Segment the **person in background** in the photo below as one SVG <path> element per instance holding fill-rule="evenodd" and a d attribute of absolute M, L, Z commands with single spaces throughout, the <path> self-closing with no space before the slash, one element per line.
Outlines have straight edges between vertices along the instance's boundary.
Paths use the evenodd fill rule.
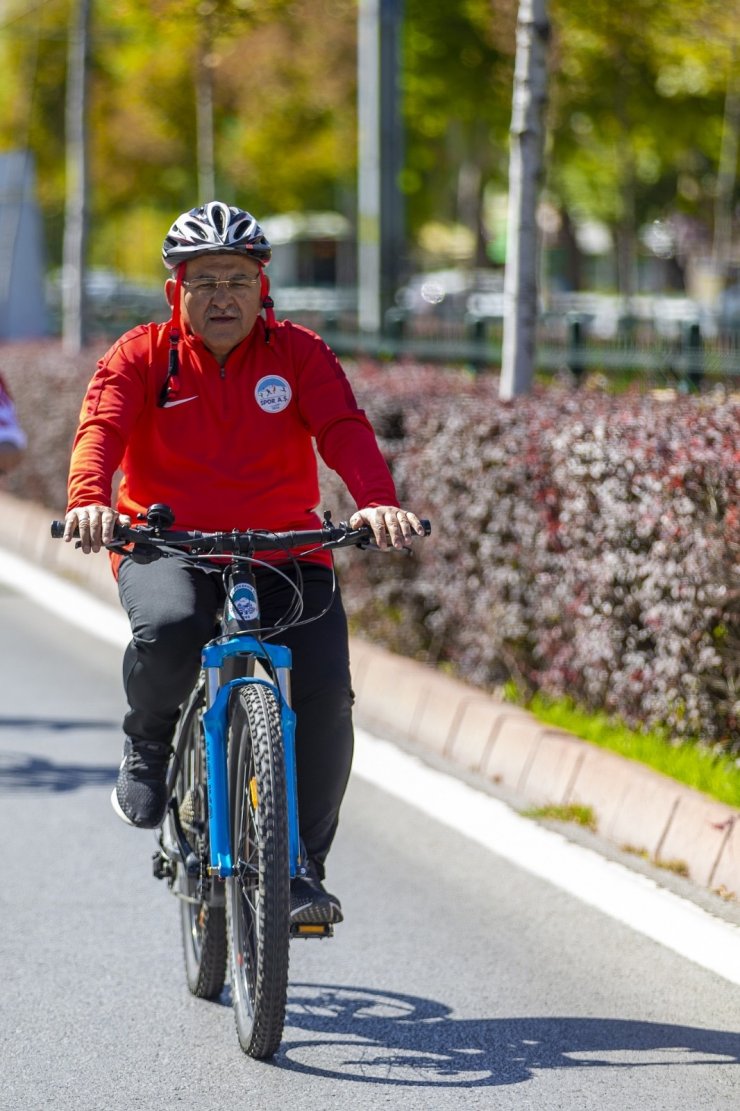
<path fill-rule="evenodd" d="M 0 376 L 0 476 L 6 473 L 16 466 L 22 458 L 27 444 L 26 437 L 18 422 L 15 407 L 4 379 Z"/>

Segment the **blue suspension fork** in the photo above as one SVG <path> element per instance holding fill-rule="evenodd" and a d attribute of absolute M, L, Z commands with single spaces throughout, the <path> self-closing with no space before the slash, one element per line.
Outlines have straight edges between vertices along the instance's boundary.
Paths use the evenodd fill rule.
<path fill-rule="evenodd" d="M 252 683 L 260 684 L 278 694 L 285 762 L 289 835 L 290 877 L 298 873 L 300 862 L 295 745 L 295 715 L 289 704 L 289 679 L 292 652 L 285 646 L 263 644 L 250 635 L 241 635 L 217 644 L 209 644 L 203 650 L 202 663 L 206 673 L 207 708 L 203 715 L 205 740 L 209 819 L 210 873 L 224 879 L 236 873 L 231 851 L 230 816 L 227 759 L 228 710 L 230 694 L 234 688 Z M 255 677 L 241 677 L 221 685 L 220 669 L 227 658 L 246 654 L 268 661 L 278 680 L 278 686 Z"/>

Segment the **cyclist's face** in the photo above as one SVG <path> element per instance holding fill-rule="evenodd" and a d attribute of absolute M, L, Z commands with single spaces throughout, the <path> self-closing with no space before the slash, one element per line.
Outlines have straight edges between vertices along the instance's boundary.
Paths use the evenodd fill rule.
<path fill-rule="evenodd" d="M 205 256 L 191 260 L 186 264 L 185 281 L 182 292 L 182 319 L 222 364 L 231 350 L 251 332 L 261 308 L 261 299 L 258 262 L 241 255 L 224 254 Z M 167 299 L 171 306 L 176 284 L 171 278 L 166 284 Z M 208 281 L 216 283 L 229 281 L 244 283 L 242 287 L 222 284 L 209 288 Z"/>

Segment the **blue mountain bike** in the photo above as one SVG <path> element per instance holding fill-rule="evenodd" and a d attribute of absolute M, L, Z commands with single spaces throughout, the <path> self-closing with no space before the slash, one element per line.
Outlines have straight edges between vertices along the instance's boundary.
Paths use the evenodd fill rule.
<path fill-rule="evenodd" d="M 320 529 L 276 533 L 256 530 L 211 533 L 173 530 L 174 517 L 168 506 L 156 505 L 147 512 L 146 525 L 118 527 L 111 548 L 146 560 L 176 554 L 195 562 L 227 557 L 223 571 L 226 600 L 213 639 L 203 647 L 201 675 L 180 714 L 168 776 L 169 803 L 153 859 L 153 872 L 180 899 L 185 968 L 189 990 L 198 998 L 213 999 L 221 995 L 229 966 L 236 1028 L 242 1050 L 253 1058 L 268 1059 L 280 1046 L 285 1018 L 290 938 L 331 937 L 333 925 L 290 923 L 290 879 L 302 874 L 306 866 L 299 834 L 295 750 L 295 716 L 290 703 L 290 650 L 268 640 L 302 619 L 300 562 L 293 554 L 352 546 L 366 548 L 372 545 L 372 530 L 332 524 L 328 512 Z M 269 551 L 291 561 L 295 570 L 294 602 L 278 628 L 261 628 L 253 567 L 268 565 L 255 554 Z M 63 522 L 52 523 L 52 536 L 63 536 Z"/>

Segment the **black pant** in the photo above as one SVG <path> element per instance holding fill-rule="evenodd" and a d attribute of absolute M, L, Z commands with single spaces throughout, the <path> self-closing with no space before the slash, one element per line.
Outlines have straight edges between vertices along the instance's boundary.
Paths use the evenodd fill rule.
<path fill-rule="evenodd" d="M 124 719 L 124 731 L 130 738 L 168 743 L 172 739 L 180 706 L 192 688 L 199 672 L 201 647 L 213 636 L 216 614 L 225 597 L 220 568 L 192 564 L 180 557 L 164 558 L 144 565 L 125 557 L 119 568 L 119 595 L 131 622 L 133 639 L 126 650 L 123 665 L 124 685 L 130 708 Z M 347 623 L 338 589 L 327 613 L 314 622 L 286 630 L 275 639 L 292 649 L 292 704 L 297 716 L 296 745 L 300 831 L 309 857 L 317 862 L 320 874 L 336 830 L 340 805 L 347 785 L 353 753 L 353 741 Z M 257 569 L 257 585 L 263 626 L 277 622 L 289 607 L 294 592 L 275 572 Z M 324 566 L 302 563 L 304 619 L 320 613 L 329 604 L 332 572 Z M 281 568 L 294 579 L 290 566 Z"/>

